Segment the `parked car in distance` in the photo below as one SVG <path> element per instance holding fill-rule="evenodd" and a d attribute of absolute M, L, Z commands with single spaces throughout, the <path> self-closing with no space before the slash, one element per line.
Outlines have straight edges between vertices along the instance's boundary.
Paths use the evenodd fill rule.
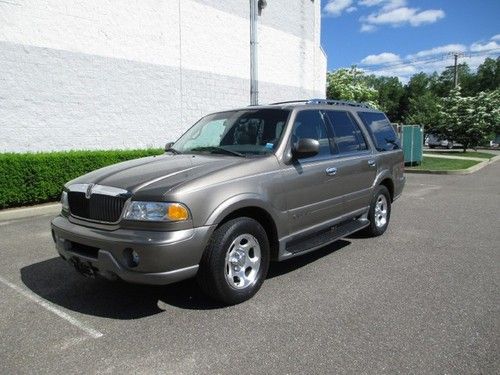
<path fill-rule="evenodd" d="M 489 141 L 489 147 L 492 148 L 498 148 L 500 143 L 500 134 L 497 134 L 495 138 Z"/>
<path fill-rule="evenodd" d="M 425 145 L 432 149 L 438 147 L 443 148 L 452 149 L 455 147 L 462 147 L 462 144 L 453 142 L 453 141 L 447 139 L 435 134 L 430 133 L 426 136 L 425 141 Z"/>
<path fill-rule="evenodd" d="M 124 162 L 94 171 L 67 183 L 61 197 L 62 213 L 52 221 L 52 234 L 58 253 L 85 276 L 96 276 L 148 284 L 167 284 L 196 276 L 200 286 L 209 296 L 226 304 L 235 304 L 251 298 L 264 282 L 271 260 L 281 261 L 310 252 L 361 229 L 368 235 L 377 236 L 385 233 L 390 220 L 392 203 L 402 192 L 405 181 L 403 155 L 398 138 L 384 113 L 359 103 L 314 99 L 248 107 L 211 114 L 202 118 L 174 143 L 167 144 L 165 154 Z"/>

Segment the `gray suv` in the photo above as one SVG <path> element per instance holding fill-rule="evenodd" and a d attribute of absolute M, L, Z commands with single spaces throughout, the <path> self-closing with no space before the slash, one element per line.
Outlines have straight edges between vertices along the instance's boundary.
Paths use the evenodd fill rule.
<path fill-rule="evenodd" d="M 225 304 L 235 304 L 249 299 L 258 291 L 266 277 L 271 260 L 281 261 L 310 252 L 361 229 L 368 235 L 377 236 L 385 232 L 389 222 L 392 202 L 401 194 L 405 182 L 403 156 L 398 138 L 384 113 L 358 103 L 314 99 L 250 107 L 211 114 L 201 119 L 174 143 L 167 144 L 164 155 L 142 158 L 102 168 L 66 183 L 61 197 L 62 213 L 52 221 L 52 232 L 58 253 L 82 274 L 148 284 L 167 284 L 196 276 L 202 291 Z"/>

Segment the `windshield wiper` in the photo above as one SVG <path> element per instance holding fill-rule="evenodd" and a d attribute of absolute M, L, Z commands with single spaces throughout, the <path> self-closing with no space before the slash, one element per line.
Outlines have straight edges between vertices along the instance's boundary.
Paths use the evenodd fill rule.
<path fill-rule="evenodd" d="M 207 146 L 203 147 L 196 147 L 190 150 L 191 151 L 206 151 L 215 154 L 217 153 L 222 154 L 226 154 L 241 157 L 245 157 L 245 155 L 236 151 L 229 150 L 221 147 L 211 146 Z"/>

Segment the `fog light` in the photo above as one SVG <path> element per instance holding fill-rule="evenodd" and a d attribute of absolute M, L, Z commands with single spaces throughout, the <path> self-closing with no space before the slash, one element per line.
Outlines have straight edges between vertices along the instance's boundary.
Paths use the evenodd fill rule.
<path fill-rule="evenodd" d="M 136 251 L 133 250 L 131 254 L 132 255 L 131 260 L 133 264 L 138 265 L 139 261 L 139 256 Z"/>
<path fill-rule="evenodd" d="M 133 268 L 138 266 L 140 261 L 140 257 L 138 253 L 134 250 L 130 248 L 128 248 L 124 250 L 124 257 L 126 262 L 129 267 Z"/>

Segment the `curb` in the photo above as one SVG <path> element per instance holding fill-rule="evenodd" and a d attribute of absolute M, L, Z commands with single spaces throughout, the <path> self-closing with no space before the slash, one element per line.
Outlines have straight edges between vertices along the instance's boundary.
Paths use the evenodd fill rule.
<path fill-rule="evenodd" d="M 38 205 L 25 207 L 5 209 L 0 211 L 0 222 L 10 220 L 25 218 L 51 214 L 56 215 L 60 212 L 61 206 L 59 202 L 55 203 L 49 203 Z"/>
<path fill-rule="evenodd" d="M 496 160 L 500 160 L 499 156 L 488 160 L 486 160 L 470 167 L 466 169 L 452 170 L 429 170 L 405 169 L 404 173 L 417 174 L 429 174 L 452 175 L 464 175 L 473 173 L 496 161 Z"/>
<path fill-rule="evenodd" d="M 424 152 L 423 157 L 433 158 L 450 159 L 468 160 L 477 161 L 487 161 L 492 159 L 483 158 L 471 157 L 456 156 L 444 155 L 434 155 L 431 153 L 425 153 Z"/>

